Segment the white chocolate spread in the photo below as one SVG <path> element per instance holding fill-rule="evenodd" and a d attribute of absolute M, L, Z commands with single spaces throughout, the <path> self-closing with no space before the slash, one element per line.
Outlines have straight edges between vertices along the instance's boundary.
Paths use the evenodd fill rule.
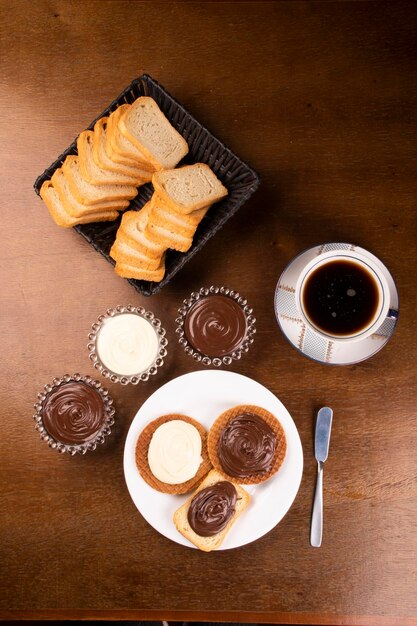
<path fill-rule="evenodd" d="M 153 435 L 148 448 L 148 461 L 152 474 L 159 480 L 168 484 L 181 484 L 191 479 L 196 475 L 202 461 L 201 453 L 202 443 L 200 434 L 195 426 L 181 420 L 171 420 L 158 427 Z"/>
<path fill-rule="evenodd" d="M 104 366 L 116 374 L 127 376 L 139 374 L 147 369 L 157 357 L 158 349 L 158 338 L 154 328 L 147 320 L 135 314 L 125 313 L 106 319 L 98 335 L 96 347 L 98 355 Z"/>

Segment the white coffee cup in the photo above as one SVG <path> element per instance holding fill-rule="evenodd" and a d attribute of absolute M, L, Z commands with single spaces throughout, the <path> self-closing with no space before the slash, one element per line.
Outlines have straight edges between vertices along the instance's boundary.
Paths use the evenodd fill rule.
<path fill-rule="evenodd" d="M 313 259 L 304 267 L 299 276 L 295 289 L 295 293 L 296 305 L 300 316 L 305 325 L 317 334 L 327 340 L 335 340 L 345 342 L 353 342 L 362 340 L 376 332 L 384 322 L 387 317 L 396 317 L 397 312 L 391 312 L 389 308 L 390 304 L 390 296 L 389 287 L 386 278 L 374 262 L 369 258 L 354 250 L 338 249 L 325 252 Z M 367 325 L 356 332 L 351 334 L 335 335 L 328 333 L 317 327 L 307 314 L 303 300 L 304 289 L 308 278 L 320 267 L 324 265 L 339 260 L 344 260 L 356 264 L 366 271 L 373 279 L 378 292 L 378 301 L 374 315 Z"/>

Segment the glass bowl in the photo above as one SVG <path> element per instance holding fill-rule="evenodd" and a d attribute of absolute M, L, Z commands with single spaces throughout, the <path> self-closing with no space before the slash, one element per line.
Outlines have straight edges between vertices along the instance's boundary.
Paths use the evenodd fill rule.
<path fill-rule="evenodd" d="M 124 306 L 120 305 L 115 308 L 109 308 L 105 314 L 99 316 L 97 320 L 92 326 L 90 334 L 88 335 L 89 341 L 87 348 L 89 352 L 89 357 L 100 374 L 114 383 L 119 383 L 123 385 L 145 382 L 152 376 L 156 374 L 157 370 L 163 365 L 167 352 L 166 347 L 168 343 L 165 330 L 162 326 L 160 320 L 156 318 L 152 312 L 146 310 L 142 307 L 135 307 L 131 305 Z M 150 365 L 144 370 L 133 375 L 123 375 L 117 372 L 111 371 L 102 361 L 97 349 L 97 340 L 101 330 L 107 319 L 128 313 L 137 315 L 150 323 L 154 330 L 158 341 L 158 346 L 156 356 Z"/>
<path fill-rule="evenodd" d="M 91 376 L 85 376 L 77 373 L 73 375 L 67 374 L 60 378 L 54 378 L 52 382 L 45 385 L 43 390 L 38 395 L 38 402 L 34 405 L 35 411 L 33 418 L 35 421 L 35 429 L 39 432 L 41 440 L 47 442 L 50 447 L 61 453 L 67 453 L 72 456 L 76 454 L 85 454 L 86 452 L 95 450 L 98 444 L 103 444 L 107 436 L 111 435 L 111 428 L 114 423 L 114 416 L 115 410 L 113 406 L 113 401 L 106 389 L 102 387 L 101 383 L 97 380 L 92 379 Z M 96 391 L 101 397 L 104 406 L 105 416 L 103 424 L 91 440 L 81 443 L 63 443 L 49 433 L 45 426 L 43 416 L 43 405 L 49 394 L 55 389 L 71 381 L 76 382 L 80 382 Z"/>
<path fill-rule="evenodd" d="M 219 287 L 213 286 L 201 288 L 197 291 L 190 294 L 189 298 L 184 300 L 182 305 L 178 310 L 179 315 L 176 320 L 176 333 L 178 337 L 179 343 L 187 354 L 192 357 L 195 361 L 207 366 L 219 367 L 223 365 L 229 366 L 235 360 L 239 360 L 245 352 L 246 354 L 254 340 L 256 319 L 253 315 L 253 310 L 248 304 L 246 299 L 241 296 L 238 292 L 223 286 Z M 189 310 L 198 301 L 210 295 L 220 295 L 231 298 L 240 306 L 245 316 L 246 322 L 246 329 L 244 337 L 239 346 L 228 354 L 220 356 L 210 356 L 201 352 L 192 345 L 187 338 L 185 330 L 185 324 Z"/>

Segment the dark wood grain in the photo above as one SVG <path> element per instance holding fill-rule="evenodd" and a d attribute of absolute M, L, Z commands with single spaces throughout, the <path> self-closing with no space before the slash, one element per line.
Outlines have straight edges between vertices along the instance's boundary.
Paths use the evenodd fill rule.
<path fill-rule="evenodd" d="M 0 447 L 1 516 L 0 539 L 0 605 L 4 619 L 115 618 L 217 619 L 332 624 L 417 624 L 417 484 L 416 343 L 415 339 L 417 228 L 416 205 L 417 10 L 414 2 L 147 3 L 133 2 L 70 2 L 50 1 L 1 3 L 0 130 L 2 240 L 0 274 L 2 293 L 0 327 L 2 336 Z M 122 465 L 124 439 L 134 414 L 146 398 L 162 384 L 176 376 L 199 368 L 176 346 L 173 321 L 177 307 L 192 289 L 213 283 L 229 285 L 245 294 L 257 313 L 258 331 L 253 350 L 232 368 L 259 381 L 280 397 L 295 419 L 303 444 L 306 464 L 300 491 L 291 510 L 276 528 L 256 543 L 231 551 L 205 554 L 176 545 L 155 532 L 137 512 L 125 488 Z M 77 233 L 56 227 L 32 189 L 33 181 L 119 91 L 144 70 L 158 80 L 208 128 L 260 173 L 263 183 L 255 196 L 157 296 L 147 299 L 138 295 Z M 290 347 L 276 327 L 272 300 L 277 277 L 293 255 L 317 242 L 350 239 L 373 251 L 389 266 L 398 284 L 402 314 L 393 340 L 375 358 L 354 367 L 331 368 L 310 362 Z M 117 429 L 106 447 L 83 458 L 60 457 L 39 441 L 31 420 L 33 402 L 42 384 L 66 372 L 94 373 L 85 346 L 90 323 L 108 307 L 129 302 L 151 308 L 169 329 L 170 351 L 165 368 L 146 385 L 132 388 L 110 386 L 117 408 Z M 316 470 L 312 442 L 315 409 L 324 403 L 333 407 L 335 416 L 325 483 L 325 536 L 321 550 L 309 547 L 309 522 Z"/>

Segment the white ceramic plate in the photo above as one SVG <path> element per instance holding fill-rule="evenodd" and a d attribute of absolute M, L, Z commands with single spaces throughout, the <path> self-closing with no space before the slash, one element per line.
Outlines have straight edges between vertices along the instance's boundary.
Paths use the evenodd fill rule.
<path fill-rule="evenodd" d="M 216 418 L 225 410 L 239 404 L 255 404 L 272 412 L 281 422 L 287 438 L 287 453 L 283 464 L 277 474 L 263 484 L 243 487 L 251 494 L 251 503 L 232 528 L 220 549 L 228 549 L 242 546 L 259 538 L 276 526 L 288 511 L 296 496 L 302 478 L 303 462 L 302 446 L 295 423 L 281 401 L 261 384 L 247 377 L 231 372 L 212 370 L 206 370 L 187 374 L 170 381 L 153 393 L 141 407 L 133 420 L 126 440 L 124 454 L 124 468 L 125 478 L 130 495 L 138 510 L 151 526 L 167 538 L 188 547 L 195 547 L 177 531 L 172 520 L 174 513 L 191 495 L 175 496 L 161 493 L 151 488 L 140 476 L 135 463 L 135 448 L 138 436 L 147 424 L 163 414 L 180 413 L 188 415 L 200 421 L 208 430 Z"/>

